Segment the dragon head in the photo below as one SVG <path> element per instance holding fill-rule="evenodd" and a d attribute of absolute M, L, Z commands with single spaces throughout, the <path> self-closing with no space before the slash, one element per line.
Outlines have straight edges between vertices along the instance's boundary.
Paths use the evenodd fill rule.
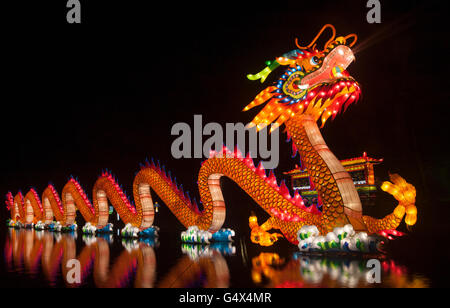
<path fill-rule="evenodd" d="M 259 130 L 273 123 L 271 131 L 277 128 L 292 117 L 307 114 L 312 116 L 318 121 L 321 117 L 322 127 L 329 117 L 334 119 L 337 114 L 346 110 L 349 105 L 358 100 L 361 92 L 358 83 L 348 73 L 346 69 L 355 58 L 351 48 L 356 43 L 357 37 L 354 33 L 344 37 L 336 37 L 336 29 L 328 23 L 319 32 L 310 44 L 305 47 L 300 47 L 296 38 L 296 44 L 298 48 L 287 53 L 273 61 L 265 62 L 268 66 L 258 74 L 246 76 L 251 80 L 256 80 L 260 79 L 262 83 L 273 70 L 280 66 L 287 66 L 281 77 L 271 86 L 262 91 L 243 111 L 246 111 L 256 106 L 267 103 L 255 118 L 249 123 L 248 127 L 255 127 Z M 328 27 L 333 31 L 332 36 L 324 46 L 322 50 L 316 48 L 318 39 Z"/>

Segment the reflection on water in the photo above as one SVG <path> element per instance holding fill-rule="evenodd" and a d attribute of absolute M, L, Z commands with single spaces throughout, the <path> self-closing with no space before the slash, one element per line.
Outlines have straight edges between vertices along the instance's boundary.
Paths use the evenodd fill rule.
<path fill-rule="evenodd" d="M 402 288 L 421 288 L 428 287 L 427 279 L 414 275 L 408 275 L 406 268 L 396 265 L 394 261 L 380 260 L 381 264 L 381 284 L 375 284 L 370 282 L 372 266 L 368 266 L 368 259 L 364 259 L 352 257 L 345 258 L 337 256 L 311 256 L 295 253 L 289 262 L 275 253 L 261 253 L 260 255 L 252 259 L 252 278 L 255 283 L 268 287 L 308 288 L 317 287 L 349 287 L 354 288 L 375 287 L 379 286 L 383 287 Z"/>
<path fill-rule="evenodd" d="M 112 235 L 98 237 L 82 235 L 84 246 L 77 254 L 76 234 L 62 234 L 43 231 L 9 229 L 9 234 L 6 240 L 5 249 L 5 263 L 8 271 L 28 275 L 34 278 L 41 270 L 50 286 L 56 286 L 60 278 L 68 277 L 69 272 L 73 267 L 66 266 L 68 261 L 74 259 L 79 261 L 81 272 L 81 283 L 69 283 L 64 279 L 65 287 L 77 287 L 82 286 L 92 277 L 96 287 L 109 288 L 133 286 L 140 288 L 149 288 L 155 286 L 156 274 L 156 260 L 154 248 L 158 243 L 150 239 L 142 240 L 122 240 L 123 250 L 111 265 L 110 262 L 110 246 L 114 240 Z M 157 287 L 229 287 L 229 272 L 227 263 L 221 254 L 230 255 L 235 254 L 235 247 L 229 243 L 206 246 L 196 245 L 183 245 L 182 250 L 184 254 L 177 263 L 161 280 Z M 129 281 L 134 277 L 134 282 Z"/>
<path fill-rule="evenodd" d="M 195 287 L 218 288 L 225 288 L 229 287 L 230 274 L 227 263 L 220 251 L 227 253 L 233 253 L 235 250 L 230 243 L 219 243 L 207 246 L 186 244 L 182 244 L 182 251 L 187 254 L 179 260 L 179 261 L 162 280 L 158 286 L 164 288 L 182 288 Z"/>
<path fill-rule="evenodd" d="M 92 286 L 101 287 L 128 287 L 149 288 L 153 287 L 172 288 L 204 287 L 225 288 L 236 285 L 236 281 L 244 281 L 247 276 L 250 280 L 250 286 L 263 287 L 427 287 L 429 284 L 426 278 L 409 273 L 407 268 L 397 265 L 393 260 L 381 259 L 382 284 L 372 284 L 367 281 L 367 275 L 370 270 L 367 266 L 367 259 L 352 257 L 308 256 L 295 253 L 282 256 L 275 253 L 262 253 L 252 258 L 248 268 L 246 262 L 242 262 L 240 258 L 236 258 L 236 247 L 231 243 L 223 243 L 207 245 L 181 244 L 181 256 L 163 270 L 157 271 L 157 261 L 156 252 L 160 243 L 153 240 L 125 240 L 119 241 L 111 235 L 96 237 L 83 235 L 79 240 L 76 234 L 62 234 L 43 231 L 9 229 L 5 244 L 4 260 L 7 271 L 17 277 L 26 287 L 27 279 L 43 279 L 51 286 L 80 287 Z M 81 283 L 68 283 L 66 278 L 71 270 L 66 263 L 72 259 L 79 260 Z M 119 252 L 114 252 L 113 246 L 119 246 Z M 235 272 L 230 272 L 230 262 L 234 262 L 232 267 Z M 159 258 L 163 264 L 165 255 Z"/>
<path fill-rule="evenodd" d="M 153 287 L 155 279 L 156 259 L 152 243 L 142 242 L 123 242 L 124 249 L 110 268 L 110 251 L 109 246 L 113 237 L 82 237 L 85 245 L 77 255 L 76 240 L 76 234 L 61 234 L 42 231 L 10 229 L 5 248 L 5 260 L 8 270 L 31 275 L 38 275 L 40 268 L 51 286 L 55 286 L 59 277 L 67 277 L 68 271 L 73 267 L 66 267 L 67 262 L 72 259 L 79 260 L 81 272 L 81 284 L 69 283 L 64 279 L 66 287 L 79 287 L 92 274 L 96 287 L 126 287 L 131 274 L 135 275 L 134 287 Z"/>

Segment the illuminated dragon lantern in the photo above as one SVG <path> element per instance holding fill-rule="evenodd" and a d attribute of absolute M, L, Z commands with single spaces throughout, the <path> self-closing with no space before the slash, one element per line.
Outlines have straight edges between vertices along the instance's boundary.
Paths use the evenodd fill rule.
<path fill-rule="evenodd" d="M 123 222 L 143 230 L 152 227 L 154 219 L 154 208 L 150 190 L 156 193 L 185 227 L 195 226 L 213 233 L 221 228 L 225 220 L 226 208 L 220 185 L 220 178 L 225 175 L 239 185 L 270 217 L 264 224 L 259 225 L 255 216 L 250 217 L 249 224 L 252 230 L 251 237 L 253 242 L 263 245 L 272 245 L 282 234 L 267 232 L 278 228 L 290 242 L 297 244 L 297 230 L 306 225 L 315 225 L 323 234 L 350 223 L 356 231 L 364 231 L 370 234 L 389 231 L 397 228 L 406 214 L 406 225 L 414 225 L 417 218 L 415 203 L 415 188 L 397 175 L 391 175 L 391 182 L 383 182 L 382 189 L 390 193 L 400 202 L 392 213 L 381 219 L 363 216 L 361 203 L 351 178 L 325 143 L 316 124 L 319 119 L 323 126 L 327 119 L 345 111 L 348 106 L 357 101 L 361 93 L 358 83 L 347 73 L 346 68 L 355 59 L 351 48 L 356 42 L 357 37 L 353 34 L 343 37 L 335 37 L 335 28 L 326 24 L 309 46 L 298 48 L 269 63 L 265 69 L 256 75 L 248 75 L 249 79 L 263 82 L 274 69 L 280 66 L 286 67 L 285 72 L 275 83 L 261 92 L 243 111 L 267 103 L 248 126 L 255 126 L 259 130 L 273 123 L 271 131 L 284 124 L 288 137 L 292 139 L 294 152 L 298 152 L 318 192 L 322 205 L 321 212 L 314 206 L 306 207 L 297 191 L 292 197 L 284 183 L 278 184 L 273 172 L 267 174 L 261 164 L 256 168 L 251 157 L 242 155 L 237 149 L 231 151 L 225 148 L 221 153 L 213 152 L 209 159 L 203 162 L 198 177 L 198 186 L 202 204 L 202 210 L 158 163 L 147 162 L 136 175 L 133 185 L 134 203 L 130 201 L 113 176 L 105 171 L 94 185 L 92 203 L 76 179 L 71 178 L 62 191 L 61 198 L 52 184 L 44 190 L 41 200 L 34 188 L 24 196 L 19 192 L 15 197 L 9 192 L 6 202 L 13 222 L 19 221 L 23 224 L 35 223 L 40 220 L 50 223 L 54 218 L 64 225 L 74 224 L 77 209 L 85 220 L 98 228 L 107 226 L 109 215 L 109 202 L 113 205 Z M 316 49 L 316 41 L 328 27 L 333 31 L 332 37 L 327 41 L 322 50 Z"/>

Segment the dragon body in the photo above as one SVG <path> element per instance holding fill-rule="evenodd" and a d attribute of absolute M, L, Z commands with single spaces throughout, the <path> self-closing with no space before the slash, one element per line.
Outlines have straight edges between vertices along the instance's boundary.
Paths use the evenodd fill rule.
<path fill-rule="evenodd" d="M 361 93 L 360 85 L 344 70 L 355 59 L 351 48 L 356 41 L 356 35 L 335 38 L 335 28 L 327 24 L 309 46 L 296 49 L 278 58 L 258 74 L 247 76 L 252 80 L 261 79 L 262 83 L 272 71 L 280 66 L 287 66 L 286 70 L 278 80 L 259 94 L 243 111 L 265 104 L 263 108 L 248 125 L 259 130 L 272 124 L 271 131 L 285 124 L 287 136 L 291 139 L 294 153 L 299 153 L 302 163 L 306 168 L 318 192 L 322 205 L 322 211 L 314 206 L 306 207 L 297 191 L 292 197 L 284 182 L 279 185 L 272 171 L 268 175 L 261 164 L 256 167 L 249 155 L 245 156 L 237 150 L 223 149 L 220 153 L 212 152 L 210 158 L 202 163 L 198 177 L 198 187 L 202 204 L 202 210 L 157 162 L 148 163 L 141 167 L 134 180 L 133 186 L 134 204 L 126 195 L 114 177 L 105 171 L 93 186 L 93 203 L 88 198 L 78 181 L 72 177 L 65 186 L 60 197 L 53 185 L 47 186 L 40 199 L 35 189 L 31 189 L 24 197 L 20 192 L 14 197 L 9 192 L 6 202 L 14 222 L 19 221 L 23 224 L 31 224 L 41 220 L 48 224 L 54 219 L 65 225 L 74 224 L 77 209 L 86 220 L 100 229 L 108 224 L 110 202 L 125 224 L 130 224 L 143 230 L 152 226 L 155 214 L 150 189 L 156 193 L 185 227 L 195 226 L 213 233 L 219 230 L 224 223 L 226 214 L 225 203 L 220 186 L 220 179 L 223 175 L 235 182 L 262 208 L 271 216 L 264 224 L 259 225 L 255 217 L 249 218 L 253 242 L 263 245 L 270 245 L 282 235 L 268 232 L 272 229 L 279 229 L 290 242 L 297 244 L 297 232 L 303 225 L 315 225 L 323 235 L 349 223 L 357 230 L 371 234 L 396 229 L 406 215 L 406 223 L 411 226 L 416 222 L 415 189 L 398 175 L 391 175 L 391 182 L 383 182 L 382 189 L 390 193 L 400 202 L 392 213 L 381 219 L 364 216 L 360 200 L 350 176 L 327 146 L 316 122 L 321 120 L 323 126 L 327 119 L 345 111 L 348 106 L 357 101 Z M 326 28 L 333 29 L 333 35 L 320 52 L 314 44 Z M 352 43 L 346 43 L 353 37 Z"/>

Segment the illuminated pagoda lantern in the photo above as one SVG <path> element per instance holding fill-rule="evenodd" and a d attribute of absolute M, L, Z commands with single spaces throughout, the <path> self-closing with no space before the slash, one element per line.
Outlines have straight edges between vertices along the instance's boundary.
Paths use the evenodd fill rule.
<path fill-rule="evenodd" d="M 379 165 L 384 159 L 376 159 L 368 156 L 364 151 L 363 156 L 359 157 L 342 160 L 340 161 L 352 178 L 361 200 L 367 205 L 372 205 L 375 197 L 375 194 L 377 190 L 375 182 L 374 169 L 374 165 Z M 319 205 L 320 203 L 317 192 L 306 169 L 296 165 L 296 168 L 283 174 L 290 176 L 292 189 L 299 192 L 303 199 L 306 206 L 314 205 Z"/>

